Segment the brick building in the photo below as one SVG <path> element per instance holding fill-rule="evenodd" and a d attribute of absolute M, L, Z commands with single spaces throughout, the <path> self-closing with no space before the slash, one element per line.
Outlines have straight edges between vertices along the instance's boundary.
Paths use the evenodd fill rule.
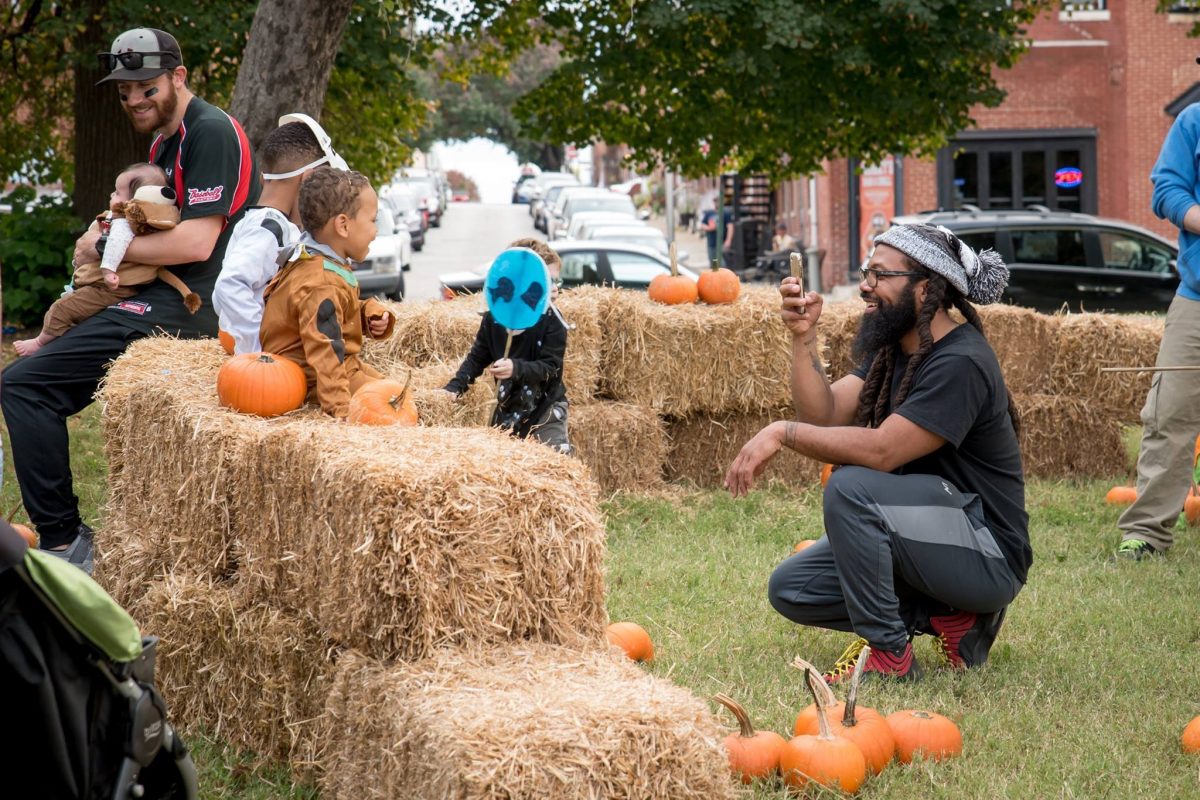
<path fill-rule="evenodd" d="M 1175 230 L 1151 214 L 1149 173 L 1175 114 L 1189 103 L 1200 100 L 1200 41 L 1186 36 L 1198 16 L 1182 2 L 1176 14 L 1156 14 L 1154 0 L 1090 0 L 1047 12 L 1029 27 L 1031 46 L 1012 70 L 998 71 L 996 79 L 1009 96 L 999 108 L 974 110 L 975 127 L 961 133 L 933 159 L 901 158 L 890 165 L 893 214 L 972 204 L 983 208 L 1022 207 L 1034 204 L 1128 220 L 1174 239 Z M 825 254 L 821 275 L 824 288 L 845 283 L 866 249 L 860 234 L 851 238 L 850 230 L 863 231 L 858 212 L 872 182 L 888 183 L 888 176 L 859 177 L 852 188 L 849 162 L 828 161 L 824 175 L 785 183 L 776 190 L 775 217 L 787 223 L 792 234 L 811 243 L 814 218 L 809 211 L 815 200 L 816 244 Z"/>

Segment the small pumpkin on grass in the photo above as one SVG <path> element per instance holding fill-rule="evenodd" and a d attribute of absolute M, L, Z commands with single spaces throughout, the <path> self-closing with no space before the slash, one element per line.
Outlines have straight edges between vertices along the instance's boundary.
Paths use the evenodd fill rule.
<path fill-rule="evenodd" d="M 828 689 L 820 675 L 810 667 L 805 670 L 807 683 L 814 700 L 819 731 L 816 735 L 807 734 L 796 736 L 783 745 L 780 756 L 780 769 L 786 783 L 793 788 L 803 788 L 812 783 L 850 793 L 856 792 L 865 780 L 867 772 L 866 761 L 858 745 L 846 738 L 832 733 L 827 714 L 827 694 L 820 688 Z"/>
<path fill-rule="evenodd" d="M 348 418 L 351 423 L 371 425 L 416 425 L 418 421 L 418 413 L 409 387 L 411 380 L 411 370 L 404 383 L 390 379 L 375 380 L 363 385 L 352 397 L 350 402 Z"/>
<path fill-rule="evenodd" d="M 820 475 L 821 485 L 823 489 L 827 486 L 833 471 L 833 465 L 827 463 L 822 465 L 822 467 Z"/>
<path fill-rule="evenodd" d="M 223 330 L 218 330 L 218 339 L 224 351 L 229 355 L 233 355 L 235 350 L 235 342 L 231 334 Z"/>
<path fill-rule="evenodd" d="M 917 754 L 928 760 L 941 760 L 960 755 L 963 747 L 962 737 L 957 725 L 946 717 L 935 712 L 909 709 L 895 712 L 887 716 L 886 720 L 895 737 L 897 758 L 903 763 L 910 763 Z"/>
<path fill-rule="evenodd" d="M 782 736 L 772 731 L 755 731 L 747 713 L 743 707 L 727 695 L 717 694 L 714 700 L 729 709 L 737 719 L 740 727 L 739 733 L 727 736 L 723 741 L 728 754 L 731 771 L 740 777 L 742 783 L 747 784 L 754 780 L 768 777 L 778 770 L 781 750 L 785 742 Z"/>
<path fill-rule="evenodd" d="M 307 394 L 306 376 L 300 366 L 289 360 L 267 353 L 234 355 L 220 367 L 217 378 L 217 390 L 220 404 L 239 412 L 264 417 L 272 417 L 300 408 Z"/>
<path fill-rule="evenodd" d="M 794 548 L 794 553 L 798 553 L 801 552 L 814 544 L 815 544 L 816 540 L 809 539 L 805 540 L 802 540 L 797 543 Z"/>
<path fill-rule="evenodd" d="M 855 665 L 846 701 L 835 704 L 843 709 L 840 718 L 830 712 L 830 725 L 832 732 L 853 741 L 861 750 L 871 773 L 879 774 L 894 758 L 896 748 L 894 736 L 884 717 L 874 709 L 858 706 L 857 701 L 859 688 L 870 648 L 864 647 Z M 798 717 L 794 731 L 796 735 L 818 733 L 818 724 L 814 705 L 812 714 L 803 713 Z M 832 690 L 826 697 L 833 697 Z"/>
<path fill-rule="evenodd" d="M 1192 488 L 1185 500 L 1184 509 L 1184 513 L 1186 521 L 1189 526 L 1194 527 L 1200 524 L 1200 491 L 1194 484 Z"/>
<path fill-rule="evenodd" d="M 698 291 L 696 282 L 678 272 L 675 242 L 670 244 L 670 275 L 658 275 L 651 280 L 648 289 L 648 295 L 652 301 L 668 305 L 687 304 L 695 303 L 698 297 Z"/>
<path fill-rule="evenodd" d="M 1191 720 L 1185 728 L 1181 736 L 1181 745 L 1182 749 L 1185 753 L 1200 754 L 1200 715 Z"/>
<path fill-rule="evenodd" d="M 606 631 L 606 635 L 610 644 L 618 647 L 631 659 L 637 661 L 652 661 L 654 656 L 654 646 L 647 632 L 638 624 L 631 622 L 617 622 L 609 625 Z"/>
<path fill-rule="evenodd" d="M 700 275 L 697 282 L 697 290 L 699 299 L 706 304 L 729 304 L 734 302 L 740 294 L 740 279 L 732 270 L 720 266 L 719 261 L 714 259 L 711 268 Z"/>
<path fill-rule="evenodd" d="M 9 523 L 26 542 L 30 548 L 36 548 L 38 544 L 38 535 L 28 526 L 18 523 Z"/>
<path fill-rule="evenodd" d="M 1114 486 L 1106 493 L 1105 502 L 1111 505 L 1128 505 L 1132 503 L 1136 500 L 1137 496 L 1136 488 L 1128 486 Z"/>

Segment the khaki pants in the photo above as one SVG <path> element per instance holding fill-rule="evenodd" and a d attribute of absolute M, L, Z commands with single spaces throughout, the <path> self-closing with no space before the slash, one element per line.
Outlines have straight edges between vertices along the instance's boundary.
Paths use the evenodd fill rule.
<path fill-rule="evenodd" d="M 1156 372 L 1141 415 L 1144 429 L 1137 466 L 1137 499 L 1122 515 L 1118 523 L 1124 538 L 1145 541 L 1159 551 L 1167 550 L 1174 541 L 1172 529 L 1179 516 L 1192 483 L 1194 447 L 1200 428 L 1200 371 Z M 1200 303 L 1177 295 L 1168 309 L 1164 334 L 1156 362 L 1158 366 L 1200 365 Z"/>
<path fill-rule="evenodd" d="M 140 286 L 121 286 L 114 290 L 109 290 L 103 283 L 81 286 L 70 294 L 55 301 L 44 317 L 42 333 L 56 337 L 62 336 L 69 329 L 106 308 L 138 293 Z"/>

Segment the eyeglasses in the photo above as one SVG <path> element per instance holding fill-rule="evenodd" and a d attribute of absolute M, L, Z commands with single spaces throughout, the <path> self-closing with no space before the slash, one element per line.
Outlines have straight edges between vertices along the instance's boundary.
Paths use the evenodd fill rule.
<path fill-rule="evenodd" d="M 919 276 L 923 274 L 915 271 L 896 271 L 882 270 L 868 267 L 864 264 L 859 269 L 863 279 L 869 288 L 875 288 L 880 277 Z"/>
<path fill-rule="evenodd" d="M 552 277 L 550 280 L 551 285 L 557 288 L 561 289 L 563 286 L 563 280 L 561 277 L 555 278 Z"/>
<path fill-rule="evenodd" d="M 143 68 L 145 56 L 166 56 L 175 54 L 164 51 L 148 52 L 99 53 L 98 56 L 103 70 L 111 72 L 116 69 L 118 62 L 125 68 L 134 70 Z"/>

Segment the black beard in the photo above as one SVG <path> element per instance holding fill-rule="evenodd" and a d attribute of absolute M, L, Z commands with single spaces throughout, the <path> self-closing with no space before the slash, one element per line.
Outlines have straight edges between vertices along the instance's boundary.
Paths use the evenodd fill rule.
<path fill-rule="evenodd" d="M 910 282 L 906 286 L 899 298 L 894 303 L 880 301 L 873 313 L 864 313 L 852 347 L 852 356 L 855 363 L 860 364 L 865 362 L 885 346 L 898 342 L 901 337 L 916 326 L 918 316 L 915 301 L 915 284 Z"/>

